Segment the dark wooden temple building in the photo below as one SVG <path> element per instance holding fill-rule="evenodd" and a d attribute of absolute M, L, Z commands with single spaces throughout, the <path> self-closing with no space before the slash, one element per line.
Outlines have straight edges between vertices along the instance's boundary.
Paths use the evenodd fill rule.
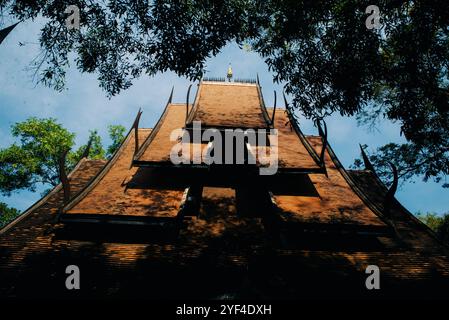
<path fill-rule="evenodd" d="M 379 179 L 367 160 L 365 170 L 345 170 L 327 141 L 327 129 L 318 120 L 319 136 L 304 135 L 286 101 L 286 108 L 266 108 L 258 81 L 228 81 L 201 80 L 193 103 L 173 103 L 171 97 L 154 129 L 139 128 L 140 112 L 122 145 L 109 161 L 82 159 L 61 184 L 0 231 L 0 297 L 68 297 L 203 298 L 209 299 L 262 298 L 286 299 L 332 297 L 400 298 L 409 297 L 444 297 L 449 291 L 449 249 L 435 238 L 434 234 L 394 198 L 395 182 L 389 189 Z M 185 134 L 195 134 L 195 121 L 202 121 L 199 135 L 212 128 L 223 134 L 228 129 L 277 130 L 277 143 L 270 134 L 266 143 L 245 143 L 245 160 L 243 164 L 210 164 L 205 161 L 203 152 L 217 147 L 217 140 L 187 144 L 189 161 L 175 165 L 169 155 Z M 276 146 L 277 172 L 271 175 L 259 175 L 263 163 L 246 161 L 264 147 L 272 152 Z M 80 290 L 68 290 L 65 285 L 67 265 L 77 265 L 80 270 Z M 380 289 L 368 290 L 365 284 L 368 265 L 377 265 L 380 271 Z"/>

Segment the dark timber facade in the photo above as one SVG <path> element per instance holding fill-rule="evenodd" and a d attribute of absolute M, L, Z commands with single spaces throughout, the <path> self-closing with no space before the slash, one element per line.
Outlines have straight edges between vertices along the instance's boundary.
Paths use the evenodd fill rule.
<path fill-rule="evenodd" d="M 238 82 L 201 81 L 193 102 L 173 103 L 171 97 L 154 129 L 138 128 L 140 113 L 122 145 L 109 161 L 82 159 L 68 177 L 70 194 L 60 185 L 0 231 L 0 297 L 125 297 L 148 298 L 284 298 L 337 297 L 443 297 L 449 288 L 449 249 L 394 198 L 394 188 L 386 188 L 367 163 L 367 170 L 345 170 L 328 143 L 326 129 L 321 124 L 318 136 L 304 135 L 294 118 L 287 103 L 284 109 L 266 107 L 258 81 Z M 259 163 L 248 165 L 209 165 L 203 161 L 203 152 L 212 145 L 207 142 L 189 145 L 192 163 L 172 164 L 169 154 L 178 140 L 169 138 L 173 131 L 179 129 L 181 135 L 193 131 L 194 121 L 201 121 L 202 129 L 278 129 L 278 170 L 276 174 L 264 176 L 258 174 Z M 81 270 L 81 290 L 65 289 L 65 267 L 76 264 Z M 367 265 L 376 265 L 380 268 L 381 290 L 366 290 Z M 272 148 L 270 142 L 263 146 L 245 144 L 247 154 L 257 154 L 257 148 Z"/>

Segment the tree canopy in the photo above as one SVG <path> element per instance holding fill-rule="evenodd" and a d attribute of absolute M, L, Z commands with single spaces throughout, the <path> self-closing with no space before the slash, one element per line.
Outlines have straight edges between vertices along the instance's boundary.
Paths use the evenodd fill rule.
<path fill-rule="evenodd" d="M 442 215 L 438 215 L 434 213 L 429 212 L 425 214 L 418 212 L 417 217 L 431 229 L 434 231 L 438 238 L 448 244 L 449 244 L 449 213 L 444 214 Z"/>
<path fill-rule="evenodd" d="M 37 184 L 49 184 L 54 186 L 59 183 L 58 164 L 60 155 L 66 150 L 71 148 L 74 144 L 74 139 L 75 135 L 69 132 L 53 119 L 45 119 L 31 118 L 26 121 L 14 124 L 11 130 L 13 136 L 20 141 L 11 145 L 10 147 L 0 150 L 0 189 L 2 193 L 8 195 L 13 191 L 19 189 L 28 189 L 34 191 Z"/>
<path fill-rule="evenodd" d="M 20 211 L 14 208 L 9 207 L 6 203 L 0 202 L 0 228 L 1 228 L 7 224 L 15 218 L 20 214 Z"/>
<path fill-rule="evenodd" d="M 109 137 L 110 137 L 112 141 L 110 145 L 108 147 L 106 151 L 106 154 L 107 158 L 113 157 L 112 156 L 119 147 L 125 138 L 126 128 L 120 125 L 109 125 L 108 128 Z"/>
<path fill-rule="evenodd" d="M 14 124 L 11 129 L 11 133 L 18 141 L 10 146 L 0 150 L 0 193 L 7 196 L 17 190 L 26 190 L 35 191 L 39 184 L 54 186 L 60 183 L 59 170 L 59 160 L 62 153 L 73 148 L 75 135 L 67 130 L 53 118 L 46 118 L 42 119 L 33 117 L 25 121 Z M 91 145 L 88 156 L 92 159 L 106 159 L 106 152 L 103 147 L 102 141 L 96 130 L 90 132 Z M 107 149 L 108 156 L 112 155 L 124 139 L 124 133 L 125 129 L 121 126 L 109 126 L 112 143 Z M 87 145 L 82 145 L 77 149 L 68 153 L 66 159 L 66 171 L 71 170 L 80 159 L 86 149 Z"/>
<path fill-rule="evenodd" d="M 144 74 L 151 75 L 169 70 L 196 81 L 203 75 L 206 58 L 217 54 L 230 40 L 249 47 L 263 58 L 274 75 L 274 81 L 285 83 L 285 91 L 292 96 L 292 106 L 307 117 L 325 116 L 336 112 L 346 116 L 358 115 L 362 123 L 372 123 L 383 118 L 399 123 L 407 144 L 389 144 L 379 149 L 372 157 L 375 166 L 383 173 L 387 159 L 396 164 L 402 177 L 409 178 L 418 175 L 439 181 L 449 175 L 449 7 L 446 0 L 377 0 L 376 4 L 380 10 L 381 29 L 368 29 L 365 22 L 369 15 L 365 11 L 372 1 L 340 0 L 275 0 L 205 0 L 165 1 L 157 0 L 53 1 L 0 0 L 1 11 L 19 20 L 33 19 L 41 15 L 47 19 L 39 40 L 44 51 L 36 63 L 42 83 L 60 90 L 64 87 L 65 70 L 69 65 L 69 57 L 74 54 L 77 68 L 82 72 L 97 73 L 100 86 L 110 95 L 114 95 L 131 86 L 134 79 Z M 80 8 L 81 29 L 67 30 L 65 10 L 70 4 Z"/>

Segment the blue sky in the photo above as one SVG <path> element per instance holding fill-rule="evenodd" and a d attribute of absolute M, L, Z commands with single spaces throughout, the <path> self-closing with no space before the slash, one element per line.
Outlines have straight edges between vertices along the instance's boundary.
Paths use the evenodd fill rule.
<path fill-rule="evenodd" d="M 152 77 L 143 77 L 136 81 L 131 88 L 110 99 L 106 95 L 98 86 L 95 74 L 80 74 L 74 67 L 67 71 L 67 89 L 60 93 L 33 82 L 31 71 L 26 69 L 31 61 L 39 52 L 38 40 L 39 22 L 28 21 L 19 24 L 0 46 L 0 149 L 9 146 L 13 141 L 10 132 L 10 126 L 16 122 L 21 121 L 33 116 L 40 117 L 54 117 L 69 130 L 76 133 L 76 142 L 79 146 L 87 141 L 89 130 L 96 129 L 103 138 L 105 146 L 109 143 L 107 136 L 107 125 L 112 124 L 119 124 L 129 127 L 132 123 L 137 111 L 141 107 L 144 112 L 141 119 L 141 127 L 152 127 L 159 117 L 165 105 L 172 86 L 175 86 L 174 95 L 174 102 L 184 102 L 189 81 L 172 73 L 165 73 Z M 388 142 L 402 142 L 397 125 L 386 121 L 379 126 L 378 131 L 372 132 L 363 127 L 358 127 L 355 118 L 343 118 L 336 115 L 327 119 L 330 143 L 337 155 L 346 167 L 353 163 L 354 158 L 359 157 L 359 143 L 367 144 L 371 150 Z M 209 59 L 206 67 L 208 76 L 225 76 L 228 64 L 232 63 L 235 78 L 255 78 L 258 72 L 267 106 L 273 105 L 273 89 L 281 94 L 281 85 L 272 84 L 272 75 L 263 61 L 256 53 L 243 51 L 234 44 L 229 44 L 216 56 Z M 411 212 L 430 211 L 441 213 L 449 211 L 449 189 L 444 189 L 438 184 L 431 182 L 424 183 L 418 179 L 415 183 L 406 183 L 398 190 L 397 197 Z M 40 198 L 40 194 L 23 191 L 14 194 L 10 197 L 0 197 L 1 201 L 19 209 L 23 210 Z M 303 119 L 300 124 L 305 134 L 316 134 L 316 130 L 310 121 Z M 7 26 L 9 22 L 5 20 L 3 27 Z M 19 42 L 26 44 L 19 47 Z"/>

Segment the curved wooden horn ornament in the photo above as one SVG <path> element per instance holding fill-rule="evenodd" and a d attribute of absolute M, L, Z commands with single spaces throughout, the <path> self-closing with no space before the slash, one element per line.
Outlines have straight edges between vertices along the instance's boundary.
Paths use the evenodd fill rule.
<path fill-rule="evenodd" d="M 321 118 L 317 118 L 317 124 L 319 133 L 322 139 L 322 149 L 320 155 L 320 162 L 323 168 L 324 167 L 325 167 L 324 159 L 325 153 L 325 151 L 327 147 L 328 142 L 327 137 L 328 133 L 327 126 L 325 120 Z M 324 132 L 321 126 L 321 120 L 323 122 L 324 128 Z"/>
<path fill-rule="evenodd" d="M 398 183 L 398 172 L 396 167 L 392 162 L 388 162 L 392 170 L 393 174 L 393 181 L 386 194 L 384 202 L 384 211 L 385 215 L 390 216 L 391 212 L 390 213 L 391 208 L 394 198 L 395 192 L 397 191 Z"/>
<path fill-rule="evenodd" d="M 68 203 L 70 199 L 70 184 L 66 171 L 65 165 L 66 161 L 66 157 L 70 149 L 68 148 L 62 152 L 59 158 L 59 176 L 63 189 L 64 204 Z"/>
<path fill-rule="evenodd" d="M 168 100 L 167 104 L 170 104 L 172 101 L 173 94 L 174 90 L 174 86 L 173 86 Z"/>
<path fill-rule="evenodd" d="M 271 125 L 275 124 L 274 123 L 275 114 L 277 105 L 277 94 L 275 90 L 274 91 L 274 107 L 272 116 L 271 121 Z"/>
<path fill-rule="evenodd" d="M 88 143 L 82 154 L 80 159 L 87 158 L 88 158 L 90 151 L 93 140 L 93 137 L 90 137 L 89 141 L 88 139 Z"/>
<path fill-rule="evenodd" d="M 286 98 L 285 93 L 285 91 L 283 91 L 283 96 L 285 108 L 287 110 L 289 110 L 289 105 Z"/>
<path fill-rule="evenodd" d="M 137 115 L 133 124 L 135 140 L 135 142 L 134 157 L 137 153 L 139 148 L 139 144 L 138 131 L 140 119 L 142 112 L 140 108 L 137 114 Z"/>
<path fill-rule="evenodd" d="M 376 172 L 374 168 L 374 167 L 369 159 L 369 158 L 366 153 L 361 144 L 359 144 L 361 151 L 362 158 L 364 162 L 365 170 L 368 170 L 374 173 Z"/>
<path fill-rule="evenodd" d="M 192 85 L 193 84 L 190 84 L 187 92 L 186 103 L 186 114 L 185 123 L 187 123 L 189 112 L 189 101 L 190 93 Z"/>

